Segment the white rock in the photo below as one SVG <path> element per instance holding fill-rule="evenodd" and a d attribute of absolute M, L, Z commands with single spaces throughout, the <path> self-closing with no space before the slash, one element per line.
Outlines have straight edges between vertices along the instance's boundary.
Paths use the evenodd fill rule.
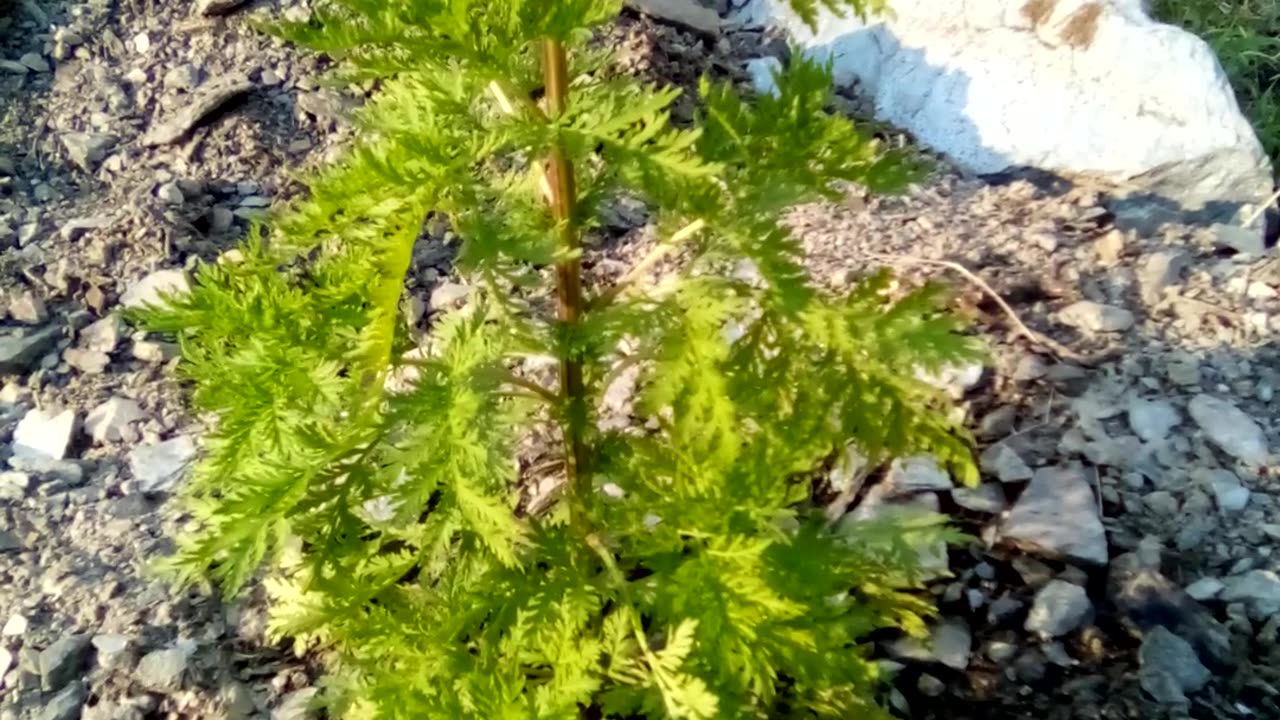
<path fill-rule="evenodd" d="M 1225 452 L 1250 465 L 1264 465 L 1268 458 L 1268 445 L 1262 430 L 1254 420 L 1230 402 L 1212 396 L 1201 394 L 1193 398 L 1188 405 L 1188 412 L 1210 441 Z"/>
<path fill-rule="evenodd" d="M 774 74 L 781 70 L 781 63 L 777 58 L 770 56 L 769 57 L 755 58 L 746 62 L 746 69 L 754 91 L 761 95 L 777 95 L 777 88 Z"/>
<path fill-rule="evenodd" d="M 149 36 L 146 32 L 142 32 L 133 37 L 133 45 L 135 50 L 140 54 L 147 54 L 151 48 L 151 40 Z"/>
<path fill-rule="evenodd" d="M 1117 307 L 1089 301 L 1078 301 L 1061 310 L 1057 316 L 1061 322 L 1077 329 L 1090 332 L 1122 332 L 1131 328 L 1134 323 L 1134 316 L 1130 311 Z"/>
<path fill-rule="evenodd" d="M 1229 470 L 1221 469 L 1212 469 L 1198 472 L 1197 476 L 1200 482 L 1208 486 L 1212 493 L 1219 510 L 1223 512 L 1238 512 L 1244 510 L 1248 504 L 1251 494 L 1250 490 L 1244 486 L 1238 476 Z"/>
<path fill-rule="evenodd" d="M 1081 625 L 1092 612 L 1093 607 L 1084 588 L 1062 580 L 1053 579 L 1038 591 L 1024 625 L 1025 629 L 1045 637 L 1057 637 L 1067 634 Z"/>
<path fill-rule="evenodd" d="M 1243 574 L 1226 578 L 1219 599 L 1225 602 L 1245 602 L 1249 604 L 1250 615 L 1256 619 L 1267 619 L 1280 612 L 1280 575 L 1270 570 L 1256 569 Z"/>
<path fill-rule="evenodd" d="M 94 322 L 81 331 L 79 337 L 79 345 L 85 349 L 110 354 L 117 348 L 124 332 L 124 323 L 119 317 L 113 314 Z"/>
<path fill-rule="evenodd" d="M 1184 589 L 1188 596 L 1198 601 L 1204 601 L 1212 599 L 1218 596 L 1225 587 L 1224 583 L 1219 579 L 1211 577 L 1206 577 L 1196 580 Z"/>
<path fill-rule="evenodd" d="M 0 630 L 0 636 L 11 637 L 18 637 L 23 635 L 28 631 L 29 623 L 26 617 L 17 613 L 10 615 L 5 624 Z"/>
<path fill-rule="evenodd" d="M 847 84 L 857 79 L 874 104 L 877 117 L 902 128 L 972 173 L 992 173 L 1023 166 L 1128 184 L 1188 209 L 1203 208 L 1220 217 L 1238 217 L 1241 203 L 1259 205 L 1273 189 L 1269 162 L 1210 47 L 1191 33 L 1150 20 L 1141 0 L 1059 0 L 1034 4 L 1004 0 L 889 0 L 890 15 L 860 21 L 852 12 L 843 18 L 821 10 L 816 33 L 805 26 L 784 0 L 751 0 L 744 20 L 784 27 L 806 55 L 833 59 L 837 82 Z"/>
<path fill-rule="evenodd" d="M 149 304 L 158 304 L 160 300 L 160 293 L 182 294 L 189 291 L 189 283 L 185 272 L 177 269 L 157 270 L 129 287 L 122 297 L 121 302 L 124 307 L 129 308 L 139 307 Z"/>
<path fill-rule="evenodd" d="M 31 325 L 38 325 L 44 323 L 49 317 L 46 305 L 40 297 L 29 291 L 25 291 L 12 299 L 8 308 L 9 314 L 13 319 L 21 323 Z"/>
<path fill-rule="evenodd" d="M 907 495 L 927 491 L 943 491 L 952 489 L 953 484 L 949 475 L 939 467 L 936 459 L 927 455 L 894 460 L 889 469 L 885 481 L 891 489 L 891 496 Z"/>
<path fill-rule="evenodd" d="M 142 420 L 145 416 L 141 408 L 134 400 L 114 396 L 89 412 L 84 423 L 86 432 L 98 443 L 117 442 L 126 438 L 131 423 Z"/>
<path fill-rule="evenodd" d="M 1079 466 L 1052 466 L 1038 469 L 1018 500 L 1000 525 L 998 538 L 1019 545 L 1026 545 L 1041 552 L 1097 565 L 1105 565 L 1108 560 L 1107 539 L 1091 484 Z"/>
<path fill-rule="evenodd" d="M 77 428 L 78 414 L 75 410 L 69 409 L 55 413 L 51 410 L 32 409 L 26 413 L 14 432 L 13 445 L 14 457 L 24 461 L 56 461 L 65 458 L 71 440 Z"/>
<path fill-rule="evenodd" d="M 1019 482 L 1031 479 L 1033 475 L 1033 471 L 1015 450 L 1004 443 L 997 443 L 987 448 L 979 457 L 979 463 L 982 470 L 987 473 L 996 477 L 1000 482 L 1005 483 Z"/>
<path fill-rule="evenodd" d="M 14 656 L 10 651 L 0 646 L 0 679 L 6 674 L 13 665 L 14 661 Z"/>
<path fill-rule="evenodd" d="M 1129 423 L 1136 435 L 1146 442 L 1157 442 L 1165 440 L 1171 430 L 1181 422 L 1181 416 L 1171 403 L 1165 400 L 1147 400 L 1133 396 L 1129 402 L 1127 410 Z"/>
<path fill-rule="evenodd" d="M 429 307 L 436 312 L 441 312 L 461 303 L 469 296 L 471 289 L 465 285 L 449 282 L 443 282 L 432 291 L 429 302 Z"/>
<path fill-rule="evenodd" d="M 128 456 L 131 471 L 141 491 L 145 493 L 167 492 L 171 490 L 187 466 L 196 456 L 196 445 L 190 436 L 183 435 L 154 445 L 137 447 L 131 451 Z"/>

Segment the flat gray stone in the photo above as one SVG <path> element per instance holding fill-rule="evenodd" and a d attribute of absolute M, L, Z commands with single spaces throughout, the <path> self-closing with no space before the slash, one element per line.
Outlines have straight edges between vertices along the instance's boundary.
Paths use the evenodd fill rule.
<path fill-rule="evenodd" d="M 1064 557 L 1095 565 L 1106 565 L 1108 558 L 1107 540 L 1091 485 L 1080 466 L 1053 466 L 1038 469 L 1024 491 L 999 527 L 999 539 L 1053 556 Z"/>
<path fill-rule="evenodd" d="M 984 483 L 974 488 L 958 487 L 951 491 L 952 498 L 955 503 L 966 510 L 995 515 L 1004 511 L 1008 504 L 1002 487 L 995 483 Z"/>
<path fill-rule="evenodd" d="M 1135 321 L 1133 313 L 1122 308 L 1089 301 L 1078 301 L 1060 311 L 1058 317 L 1062 323 L 1083 331 L 1099 333 L 1113 333 L 1122 332 L 1131 328 Z"/>
<path fill-rule="evenodd" d="M 88 696 L 87 689 L 82 681 L 78 680 L 68 686 L 48 701 L 40 711 L 38 720 L 79 720 Z"/>
<path fill-rule="evenodd" d="M 1084 588 L 1069 582 L 1055 579 L 1049 582 L 1037 592 L 1032 606 L 1024 625 L 1024 629 L 1045 637 L 1058 637 L 1066 634 L 1081 626 L 1093 613 L 1093 606 Z"/>
<path fill-rule="evenodd" d="M 1145 442 L 1159 442 L 1167 439 L 1171 430 L 1181 423 L 1181 416 L 1173 405 L 1166 400 L 1150 400 L 1134 397 L 1128 402 L 1127 413 L 1129 423 L 1135 434 Z"/>
<path fill-rule="evenodd" d="M 115 137 L 107 134 L 91 132 L 85 133 L 76 132 L 64 134 L 61 139 L 68 156 L 72 162 L 86 172 L 91 173 L 95 172 L 98 166 L 118 141 Z"/>
<path fill-rule="evenodd" d="M 152 445 L 136 447 L 127 455 L 131 471 L 141 491 L 145 493 L 169 492 L 180 478 L 183 472 L 196 455 L 196 447 L 192 437 L 184 435 Z"/>
<path fill-rule="evenodd" d="M 716 12 L 697 3 L 686 0 L 626 0 L 626 4 L 641 13 L 686 29 L 713 36 L 718 35 L 721 29 L 721 19 Z"/>
<path fill-rule="evenodd" d="M 1256 569 L 1246 573 L 1226 578 L 1219 599 L 1225 602 L 1244 602 L 1248 604 L 1250 613 L 1255 619 L 1265 619 L 1280 612 L 1280 575 L 1270 570 Z"/>
<path fill-rule="evenodd" d="M 138 683 L 149 690 L 164 693 L 172 692 L 181 688 L 188 663 L 188 654 L 183 650 L 176 647 L 149 653 L 141 658 L 133 675 Z"/>
<path fill-rule="evenodd" d="M 42 689 L 48 692 L 55 692 L 61 689 L 80 674 L 87 665 L 91 654 L 91 646 L 90 637 L 86 635 L 73 635 L 61 639 L 39 652 L 38 663 Z"/>
<path fill-rule="evenodd" d="M 1265 465 L 1269 455 L 1267 441 L 1261 428 L 1252 418 L 1228 401 L 1209 395 L 1202 394 L 1194 397 L 1187 406 L 1189 414 L 1209 440 L 1226 453 L 1250 465 Z"/>
<path fill-rule="evenodd" d="M 61 327 L 51 326 L 38 330 L 0 335 L 0 374 L 21 374 L 31 370 L 42 357 L 53 349 L 61 333 Z"/>
<path fill-rule="evenodd" d="M 996 443 L 983 451 L 979 457 L 979 464 L 982 471 L 994 476 L 1002 483 L 1020 482 L 1032 479 L 1034 472 L 1014 449 L 1005 443 Z"/>
<path fill-rule="evenodd" d="M 884 482 L 890 487 L 892 496 L 907 495 L 923 492 L 952 490 L 953 483 L 948 473 L 939 467 L 937 460 L 930 456 L 914 456 L 914 457 L 895 459 L 891 464 Z"/>
<path fill-rule="evenodd" d="M 1251 496 L 1251 491 L 1246 487 L 1235 473 L 1225 469 L 1218 468 L 1200 471 L 1196 475 L 1197 479 L 1210 491 L 1220 511 L 1226 513 L 1240 512 L 1246 508 Z"/>
<path fill-rule="evenodd" d="M 968 667 L 972 646 L 972 636 L 969 626 L 962 618 L 947 618 L 937 625 L 932 632 L 931 638 L 932 654 L 937 661 L 956 670 L 964 670 Z"/>
<path fill-rule="evenodd" d="M 1156 626 L 1145 635 L 1139 650 L 1140 671 L 1139 676 L 1142 688 L 1160 703 L 1181 704 L 1187 701 L 1185 694 L 1200 691 L 1211 679 L 1211 673 L 1200 661 L 1195 650 L 1188 642 L 1162 626 Z"/>

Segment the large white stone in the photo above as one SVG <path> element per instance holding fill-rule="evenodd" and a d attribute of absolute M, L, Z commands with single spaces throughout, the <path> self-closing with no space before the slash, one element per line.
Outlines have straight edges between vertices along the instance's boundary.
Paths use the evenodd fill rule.
<path fill-rule="evenodd" d="M 1091 177 L 1128 186 L 1184 209 L 1204 209 L 1201 219 L 1231 222 L 1268 197 L 1272 187 L 1269 161 L 1236 101 L 1229 82 L 1209 46 L 1193 34 L 1151 20 L 1140 0 L 887 0 L 891 13 L 865 21 L 821 12 L 816 33 L 803 24 L 783 0 L 752 0 L 744 10 L 746 22 L 782 26 L 808 55 L 833 61 L 837 83 L 860 82 L 880 118 L 904 129 L 963 168 L 983 175 L 1028 166 L 1073 177 Z"/>
<path fill-rule="evenodd" d="M 70 409 L 57 412 L 50 410 L 32 409 L 24 416 L 15 429 L 12 448 L 15 459 L 22 461 L 58 461 L 65 457 L 71 440 L 78 425 L 78 412 Z"/>

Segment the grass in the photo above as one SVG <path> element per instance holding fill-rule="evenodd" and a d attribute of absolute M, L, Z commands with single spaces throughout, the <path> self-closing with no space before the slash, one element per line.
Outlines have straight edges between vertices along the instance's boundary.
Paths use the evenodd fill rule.
<path fill-rule="evenodd" d="M 1153 15 L 1162 21 L 1183 27 L 1205 39 L 1215 51 L 1232 83 L 1238 99 L 1268 154 L 1274 160 L 1280 160 L 1280 3 L 1275 0 L 1154 0 Z"/>

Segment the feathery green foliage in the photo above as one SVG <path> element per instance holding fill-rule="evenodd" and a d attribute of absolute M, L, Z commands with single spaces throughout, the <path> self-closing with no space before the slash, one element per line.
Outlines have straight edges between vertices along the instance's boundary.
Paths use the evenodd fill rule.
<path fill-rule="evenodd" d="M 361 139 L 342 160 L 311 177 L 309 196 L 251 232 L 234 261 L 199 267 L 192 290 L 140 315 L 147 328 L 178 336 L 195 406 L 214 420 L 203 460 L 185 492 L 193 524 L 166 565 L 184 584 L 213 580 L 233 594 L 262 573 L 273 602 L 272 633 L 326 654 L 332 668 L 326 698 L 337 715 L 353 718 L 875 718 L 876 669 L 859 641 L 883 626 L 921 632 L 930 608 L 909 592 L 919 581 L 914 547 L 950 533 L 932 520 L 865 522 L 833 531 L 813 509 L 805 476 L 849 442 L 873 459 L 930 451 L 967 479 L 973 472 L 963 433 L 946 414 L 944 397 L 915 377 L 978 354 L 929 288 L 896 298 L 886 274 L 870 275 L 847 296 L 832 296 L 806 278 L 798 244 L 778 218 L 792 204 L 837 195 L 838 180 L 890 191 L 911 178 L 910 163 L 826 111 L 828 69 L 798 58 L 777 79 L 777 95 L 744 100 L 727 87 L 705 82 L 698 116 L 690 127 L 668 122 L 675 91 L 611 77 L 588 32 L 619 10 L 607 0 L 330 0 L 309 21 L 280 28 L 286 37 L 344 60 L 343 73 L 379 79 L 381 90 L 359 114 Z M 645 201 L 667 240 L 653 252 L 680 258 L 678 272 L 661 287 L 626 280 L 579 298 L 580 241 L 607 203 L 621 195 Z M 460 239 L 457 267 L 479 287 L 464 309 L 437 318 L 425 344 L 412 337 L 401 315 L 404 280 L 427 213 L 445 217 Z M 523 476 L 514 461 L 521 438 L 549 422 L 564 436 L 566 481 L 546 511 L 518 512 Z M 635 414 L 645 422 L 620 429 L 598 423 L 596 409 L 610 384 L 631 371 L 637 374 Z M 560 388 L 543 388 L 523 370 L 532 356 L 560 361 Z M 554 65 L 568 55 L 568 85 L 558 81 Z"/>

